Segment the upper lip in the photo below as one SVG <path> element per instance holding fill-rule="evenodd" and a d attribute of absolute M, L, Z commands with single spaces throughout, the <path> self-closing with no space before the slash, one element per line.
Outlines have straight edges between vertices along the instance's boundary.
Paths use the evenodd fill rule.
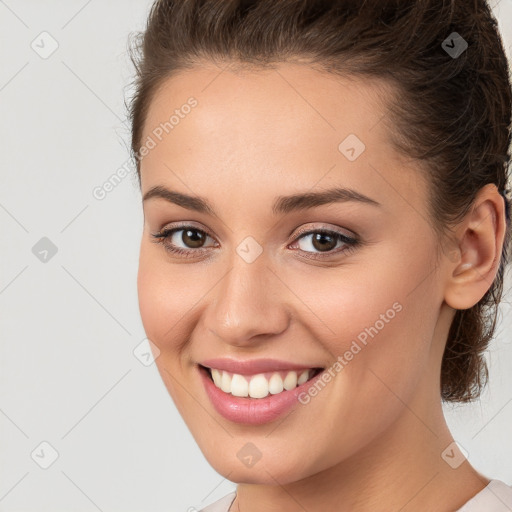
<path fill-rule="evenodd" d="M 201 365 L 207 367 L 243 375 L 251 375 L 260 373 L 284 370 L 302 370 L 321 367 L 316 365 L 295 363 L 287 361 L 266 358 L 247 360 L 238 360 L 227 358 L 214 358 L 200 362 Z"/>

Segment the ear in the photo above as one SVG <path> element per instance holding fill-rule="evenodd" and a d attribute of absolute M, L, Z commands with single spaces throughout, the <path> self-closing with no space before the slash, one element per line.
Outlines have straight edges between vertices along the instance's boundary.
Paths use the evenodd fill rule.
<path fill-rule="evenodd" d="M 445 302 L 454 309 L 461 310 L 471 308 L 481 299 L 492 285 L 499 268 L 506 229 L 505 202 L 494 184 L 489 184 L 481 188 L 474 201 L 473 206 L 464 219 L 457 227 L 455 236 L 457 247 L 446 260 L 448 267 L 448 280 L 445 290 Z"/>

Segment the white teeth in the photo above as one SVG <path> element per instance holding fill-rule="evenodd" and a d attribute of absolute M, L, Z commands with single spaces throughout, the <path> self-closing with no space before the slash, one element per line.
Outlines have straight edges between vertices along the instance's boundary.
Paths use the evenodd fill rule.
<path fill-rule="evenodd" d="M 238 374 L 231 374 L 225 371 L 215 369 L 211 369 L 212 378 L 215 386 L 226 393 L 230 393 L 234 396 L 241 397 L 262 398 L 280 393 L 284 391 L 293 389 L 307 381 L 314 370 L 304 370 L 299 373 L 295 371 L 281 372 L 272 373 L 269 378 L 263 373 L 250 376 L 245 376 Z"/>
<path fill-rule="evenodd" d="M 216 369 L 211 369 L 211 371 L 212 377 L 214 382 L 217 387 L 221 388 L 222 377 L 220 371 Z"/>
<path fill-rule="evenodd" d="M 297 373 L 294 371 L 290 371 L 284 380 L 283 384 L 285 389 L 287 390 L 294 389 L 297 385 Z"/>
<path fill-rule="evenodd" d="M 231 383 L 232 379 L 230 375 L 226 372 L 222 372 L 221 381 L 221 388 L 223 392 L 230 393 L 231 391 Z"/>
<path fill-rule="evenodd" d="M 262 398 L 267 396 L 269 392 L 269 383 L 263 374 L 258 374 L 260 375 L 253 376 L 250 381 L 249 386 L 249 393 L 248 393 L 251 398 Z"/>
<path fill-rule="evenodd" d="M 238 374 L 234 374 L 231 381 L 231 394 L 234 396 L 243 397 L 247 397 L 249 393 L 249 385 L 247 381 L 243 376 Z"/>
<path fill-rule="evenodd" d="M 308 370 L 304 370 L 300 375 L 298 379 L 297 384 L 300 385 L 307 381 L 309 376 L 309 372 Z"/>
<path fill-rule="evenodd" d="M 281 377 L 278 373 L 274 373 L 271 377 L 268 384 L 268 388 L 270 393 L 273 394 L 277 394 L 283 391 L 284 387 L 283 385 L 283 381 Z"/>

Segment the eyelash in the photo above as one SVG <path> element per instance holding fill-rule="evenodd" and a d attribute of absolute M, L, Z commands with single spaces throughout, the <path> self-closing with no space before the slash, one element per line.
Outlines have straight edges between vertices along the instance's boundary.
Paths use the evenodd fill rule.
<path fill-rule="evenodd" d="M 308 235 L 315 234 L 332 235 L 347 245 L 343 248 L 322 253 L 312 253 L 298 249 L 308 255 L 303 257 L 309 259 L 323 259 L 332 255 L 342 253 L 350 253 L 356 249 L 362 242 L 356 238 L 349 237 L 346 235 L 336 231 L 319 228 L 319 229 L 303 231 L 298 233 L 293 243 Z M 188 230 L 194 231 L 213 238 L 209 233 L 194 226 L 186 225 L 176 227 L 163 229 L 159 232 L 150 234 L 155 239 L 151 242 L 163 245 L 166 251 L 171 253 L 190 258 L 195 257 L 192 253 L 201 253 L 206 250 L 205 248 L 191 249 L 185 249 L 167 244 L 166 241 L 176 232 Z M 311 254 L 316 254 L 321 256 L 314 256 Z"/>

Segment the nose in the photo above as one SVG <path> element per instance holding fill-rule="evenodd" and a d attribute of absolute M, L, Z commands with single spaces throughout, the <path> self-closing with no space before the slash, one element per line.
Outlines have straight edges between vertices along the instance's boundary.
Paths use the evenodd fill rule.
<path fill-rule="evenodd" d="M 213 294 L 203 314 L 204 327 L 227 343 L 236 346 L 245 346 L 254 344 L 256 336 L 260 341 L 279 334 L 287 328 L 290 317 L 286 296 L 290 293 L 288 289 L 279 278 L 275 270 L 268 266 L 268 260 L 262 255 L 254 262 L 248 263 L 236 255 L 230 262 L 231 266 L 211 292 Z"/>

